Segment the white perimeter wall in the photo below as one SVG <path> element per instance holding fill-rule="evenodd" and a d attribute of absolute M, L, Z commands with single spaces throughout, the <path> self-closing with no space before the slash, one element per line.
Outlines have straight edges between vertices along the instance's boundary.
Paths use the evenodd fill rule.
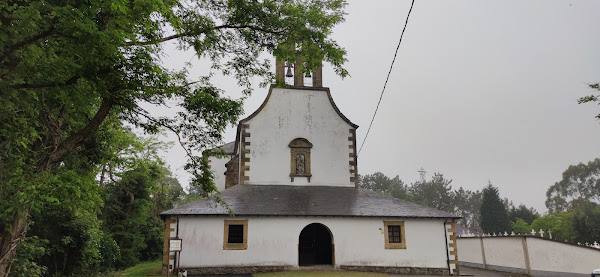
<path fill-rule="evenodd" d="M 248 184 L 254 184 L 267 185 L 271 184 L 286 185 L 299 185 L 356 186 L 350 179 L 349 153 L 353 153 L 353 149 L 349 148 L 350 143 L 348 139 L 352 127 L 337 114 L 330 102 L 326 91 L 273 88 L 269 100 L 261 111 L 253 118 L 246 122 L 249 126 L 248 132 L 252 135 L 247 139 L 250 143 L 250 162 L 248 163 L 250 170 L 246 171 L 249 178 Z M 311 180 L 309 184 L 306 177 L 295 177 L 292 183 L 289 176 L 291 159 L 289 144 L 294 138 L 306 138 L 314 145 L 311 151 Z"/>
<path fill-rule="evenodd" d="M 223 191 L 225 188 L 225 175 L 226 169 L 225 165 L 230 159 L 228 155 L 226 158 L 224 158 L 210 157 L 210 163 L 209 163 L 211 171 L 213 172 L 215 185 L 219 191 Z"/>
<path fill-rule="evenodd" d="M 519 268 L 525 268 L 525 257 L 523 251 L 523 246 L 521 238 L 515 239 L 507 239 L 499 237 L 491 237 L 483 239 L 483 243 L 485 251 L 485 255 L 487 264 L 499 266 Z"/>
<path fill-rule="evenodd" d="M 589 276 L 593 270 L 600 267 L 600 250 L 543 239 L 536 237 L 525 237 L 529 262 L 530 272 L 531 276 Z M 481 242 L 483 239 L 483 246 L 485 254 L 485 260 L 487 268 L 516 272 L 527 272 L 527 264 L 526 253 L 523 246 L 523 236 L 519 237 L 496 237 L 474 238 L 457 238 L 457 242 L 459 251 L 459 261 L 463 264 L 463 262 L 478 264 L 483 265 Z"/>
<path fill-rule="evenodd" d="M 600 267 L 600 250 L 584 247 L 571 245 L 538 239 L 529 239 L 528 237 L 527 242 L 531 266 L 532 270 L 540 270 L 560 272 L 569 272 L 590 275 L 593 270 Z"/>
<path fill-rule="evenodd" d="M 303 228 L 312 223 L 322 223 L 332 232 L 335 246 L 335 265 L 360 265 L 439 268 L 447 268 L 443 219 L 385 219 L 389 220 L 405 220 L 405 234 L 407 249 L 384 249 L 383 218 L 289 217 L 213 217 L 179 216 L 179 236 L 183 242 L 180 264 L 182 268 L 221 266 L 283 265 L 288 266 L 298 266 L 298 249 L 299 235 Z M 224 219 L 248 219 L 248 250 L 223 250 Z"/>
<path fill-rule="evenodd" d="M 478 264 L 483 264 L 483 260 L 482 255 L 480 248 L 480 243 L 481 243 L 479 239 L 465 239 L 457 238 L 457 246 L 460 251 L 458 257 L 459 255 L 459 261 L 465 261 Z"/>

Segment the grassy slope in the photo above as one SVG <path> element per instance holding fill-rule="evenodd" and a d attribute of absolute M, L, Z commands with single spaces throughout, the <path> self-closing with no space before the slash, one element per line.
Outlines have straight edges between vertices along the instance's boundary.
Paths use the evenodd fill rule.
<path fill-rule="evenodd" d="M 132 267 L 126 269 L 115 273 L 111 276 L 118 277 L 146 277 L 149 273 L 153 273 L 157 271 L 160 272 L 161 265 L 161 260 L 156 260 L 156 261 L 141 263 Z"/>

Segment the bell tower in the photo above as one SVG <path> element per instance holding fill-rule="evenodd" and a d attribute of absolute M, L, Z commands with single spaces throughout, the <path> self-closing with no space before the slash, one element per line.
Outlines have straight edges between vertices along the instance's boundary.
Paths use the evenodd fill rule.
<path fill-rule="evenodd" d="M 295 63 L 292 63 L 280 58 L 275 57 L 276 61 L 276 66 L 275 75 L 277 81 L 283 83 L 297 87 L 305 87 L 305 78 L 312 78 L 312 87 L 323 87 L 322 80 L 322 66 L 315 67 L 312 72 L 307 72 L 305 76 L 302 72 L 304 65 L 303 59 L 301 57 L 297 57 Z M 286 82 L 286 78 L 293 78 L 293 82 Z"/>

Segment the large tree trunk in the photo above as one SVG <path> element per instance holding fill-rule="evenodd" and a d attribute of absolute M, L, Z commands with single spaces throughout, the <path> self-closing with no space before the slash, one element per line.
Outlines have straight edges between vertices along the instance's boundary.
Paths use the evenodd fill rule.
<path fill-rule="evenodd" d="M 20 217 L 15 215 L 11 228 L 5 228 L 0 231 L 0 277 L 7 277 L 10 271 L 12 263 L 16 255 L 16 249 L 18 244 L 21 240 L 25 238 L 27 229 L 28 221 L 28 215 L 27 213 Z"/>

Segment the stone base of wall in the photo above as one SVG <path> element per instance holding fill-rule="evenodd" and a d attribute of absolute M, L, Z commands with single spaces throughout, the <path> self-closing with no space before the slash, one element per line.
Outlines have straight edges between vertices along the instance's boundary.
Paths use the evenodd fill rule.
<path fill-rule="evenodd" d="M 187 270 L 188 275 L 213 275 L 236 274 L 252 274 L 257 273 L 270 272 L 285 271 L 294 270 L 295 268 L 291 266 L 243 266 L 239 267 L 211 267 L 189 268 L 182 268 L 182 270 Z"/>
<path fill-rule="evenodd" d="M 431 268 L 409 267 L 396 267 L 374 266 L 360 266 L 344 265 L 340 265 L 339 268 L 345 270 L 350 271 L 373 272 L 377 272 L 394 274 L 417 275 L 432 275 L 449 276 L 449 270 L 446 268 Z"/>

